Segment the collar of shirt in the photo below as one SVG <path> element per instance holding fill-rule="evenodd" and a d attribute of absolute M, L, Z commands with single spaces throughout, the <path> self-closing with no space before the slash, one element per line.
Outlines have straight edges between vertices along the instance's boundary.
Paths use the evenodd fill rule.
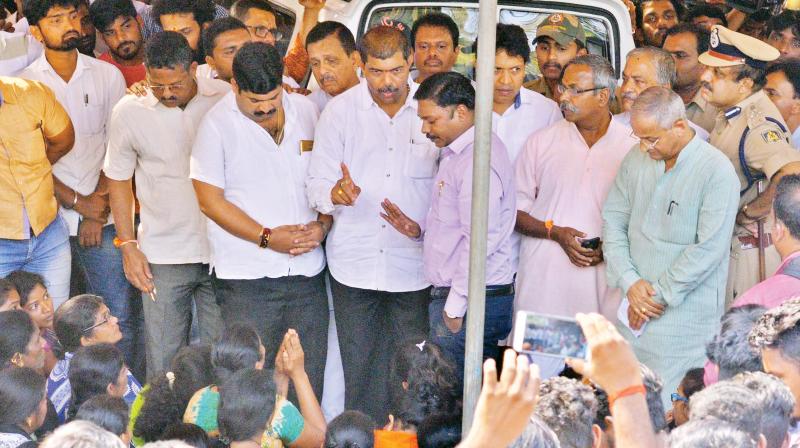
<path fill-rule="evenodd" d="M 782 273 L 782 272 L 787 265 L 794 259 L 798 257 L 800 257 L 800 251 L 796 251 L 791 254 L 785 259 L 784 259 L 776 270 L 776 275 Z"/>
<path fill-rule="evenodd" d="M 90 57 L 80 53 L 76 50 L 72 50 L 77 53 L 77 60 L 75 69 L 69 81 L 64 83 L 68 84 L 80 78 L 83 72 L 90 69 L 89 63 L 88 65 L 84 59 Z M 44 72 L 48 72 L 52 75 L 61 79 L 63 79 L 56 72 L 49 62 L 47 61 L 45 51 L 39 58 L 30 65 L 30 69 Z"/>
<path fill-rule="evenodd" d="M 680 152 L 678 156 L 675 164 L 673 169 L 682 166 L 683 162 L 692 158 L 697 152 L 702 140 L 696 132 L 695 135 L 686 145 Z"/>
<path fill-rule="evenodd" d="M 281 100 L 284 111 L 284 136 L 290 135 L 297 124 L 296 113 L 289 99 L 290 92 L 283 91 Z M 232 91 L 220 100 L 222 102 L 227 102 L 226 104 L 237 118 L 241 120 L 245 120 L 257 126 L 267 133 L 266 129 L 261 128 L 261 126 L 253 121 L 242 113 L 237 104 L 236 99 L 235 92 Z M 270 136 L 267 140 L 271 142 L 275 140 Z M 280 147 L 280 145 L 275 143 L 276 147 Z M 283 142 L 286 142 L 285 137 Z"/>
<path fill-rule="evenodd" d="M 448 156 L 450 153 L 455 154 L 460 154 L 466 148 L 474 143 L 474 134 L 475 130 L 474 126 L 472 126 L 458 137 L 446 147 L 447 152 Z"/>
<path fill-rule="evenodd" d="M 360 90 L 359 106 L 364 110 L 366 110 L 373 106 L 380 108 L 380 106 L 376 103 L 369 90 L 366 79 L 362 79 L 358 87 Z M 402 113 L 404 109 L 411 108 L 416 112 L 417 104 L 413 97 L 420 84 L 415 83 L 409 78 L 407 85 L 409 91 L 404 104 L 402 108 L 397 112 L 396 116 Z"/>

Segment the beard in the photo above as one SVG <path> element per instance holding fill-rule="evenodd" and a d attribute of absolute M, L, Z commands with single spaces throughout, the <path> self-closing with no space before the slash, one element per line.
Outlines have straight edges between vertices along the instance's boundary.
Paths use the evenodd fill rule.
<path fill-rule="evenodd" d="M 77 40 L 77 44 L 76 46 L 79 52 L 85 55 L 94 57 L 94 51 L 96 43 L 96 34 L 90 34 L 92 35 L 83 36 Z"/>
<path fill-rule="evenodd" d="M 128 61 L 134 59 L 138 55 L 141 45 L 135 42 L 131 41 L 126 41 L 117 46 L 113 53 L 119 59 Z M 127 48 L 133 48 L 130 52 L 120 52 L 124 45 Z"/>
<path fill-rule="evenodd" d="M 61 42 L 57 44 L 52 42 L 44 35 L 44 44 L 46 48 L 51 50 L 58 51 L 71 51 L 79 47 L 80 43 L 80 35 L 77 33 L 68 33 L 61 37 Z M 66 36 L 74 36 L 69 38 Z"/>

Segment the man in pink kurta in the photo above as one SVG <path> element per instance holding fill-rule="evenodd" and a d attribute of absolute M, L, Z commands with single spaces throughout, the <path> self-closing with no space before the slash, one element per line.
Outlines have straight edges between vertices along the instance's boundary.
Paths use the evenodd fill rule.
<path fill-rule="evenodd" d="M 601 248 L 592 262 L 580 267 L 566 253 L 563 244 L 572 244 L 575 237 L 582 233 L 585 240 L 602 236 L 602 207 L 623 158 L 637 142 L 629 127 L 610 116 L 608 106 L 613 90 L 597 85 L 567 84 L 568 66 L 564 71 L 561 88 L 567 95 L 561 97 L 561 108 L 566 118 L 531 135 L 516 163 L 517 205 L 518 212 L 517 231 L 522 233 L 519 267 L 516 282 L 515 310 L 521 310 L 573 317 L 578 312 L 599 312 L 614 319 L 619 302 L 619 292 L 608 291 Z M 541 223 L 550 223 L 554 226 L 547 232 L 541 232 Z M 592 136 L 596 140 L 590 148 L 584 135 Z M 607 126 L 604 134 L 591 133 L 596 129 L 601 130 Z M 534 227 L 521 228 L 529 220 Z M 605 101 L 598 100 L 607 91 Z M 594 257 L 587 249 L 587 256 Z"/>

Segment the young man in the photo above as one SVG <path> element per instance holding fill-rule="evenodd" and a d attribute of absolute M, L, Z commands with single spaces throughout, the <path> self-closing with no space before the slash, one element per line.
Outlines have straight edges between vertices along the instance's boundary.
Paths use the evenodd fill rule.
<path fill-rule="evenodd" d="M 360 65 L 360 56 L 356 48 L 354 37 L 348 28 L 339 22 L 325 21 L 318 24 L 311 29 L 307 36 L 305 45 L 309 57 L 311 69 L 320 88 L 312 93 L 307 97 L 317 105 L 319 110 L 323 111 L 329 100 L 358 84 L 359 80 L 357 69 Z"/>
<path fill-rule="evenodd" d="M 135 8 L 130 0 L 96 0 L 89 8 L 91 20 L 109 50 L 100 55 L 99 59 L 115 66 L 121 71 L 128 87 L 145 78 L 144 53 L 144 47 L 141 30 L 141 20 L 138 16 Z"/>
<path fill-rule="evenodd" d="M 585 32 L 577 17 L 569 14 L 554 14 L 547 17 L 537 28 L 536 37 L 534 41 L 537 60 L 541 75 L 539 79 L 524 84 L 525 88 L 543 95 L 548 98 L 558 102 L 557 87 L 564 67 L 576 57 L 587 53 Z"/>
<path fill-rule="evenodd" d="M 210 26 L 204 30 L 202 36 L 204 49 L 206 53 L 205 60 L 206 64 L 200 65 L 197 69 L 197 77 L 209 79 L 215 78 L 229 83 L 233 76 L 232 65 L 236 53 L 244 44 L 253 40 L 246 26 L 239 20 L 233 17 L 226 17 L 212 21 Z"/>
<path fill-rule="evenodd" d="M 221 81 L 194 77 L 196 66 L 186 39 L 174 32 L 160 32 L 149 39 L 144 56 L 150 92 L 146 97 L 126 96 L 114 109 L 110 124 L 110 135 L 104 170 L 109 179 L 110 200 L 124 265 L 129 280 L 141 291 L 146 331 L 147 368 L 149 377 L 168 368 L 173 357 L 181 347 L 186 345 L 192 319 L 192 303 L 196 308 L 200 339 L 205 343 L 213 343 L 222 325 L 209 271 L 209 253 L 204 216 L 200 211 L 189 177 L 189 157 L 197 128 L 205 113 L 230 91 L 230 85 Z M 136 233 L 133 212 L 133 176 L 139 201 L 141 225 Z"/>
<path fill-rule="evenodd" d="M 774 64 L 767 68 L 766 82 L 764 91 L 780 112 L 787 126 L 788 131 L 791 135 L 792 144 L 796 149 L 800 149 L 800 60 L 794 59 Z"/>
<path fill-rule="evenodd" d="M 678 24 L 683 10 L 682 6 L 678 0 L 643 0 L 636 3 L 636 15 L 637 27 L 641 32 L 639 38 L 638 46 L 650 46 L 661 47 L 667 30 Z"/>
<path fill-rule="evenodd" d="M 438 73 L 451 71 L 460 53 L 459 40 L 459 31 L 458 27 L 451 17 L 442 13 L 437 12 L 424 15 L 414 22 L 411 32 L 411 43 L 414 53 L 414 63 L 416 70 L 411 72 L 411 76 L 415 83 L 419 84 L 432 75 Z"/>
<path fill-rule="evenodd" d="M 780 51 L 780 59 L 783 60 L 790 58 L 800 58 L 800 11 L 786 10 L 780 14 L 771 18 L 768 25 L 768 33 L 767 42 Z"/>
<path fill-rule="evenodd" d="M 437 152 L 422 132 L 413 95 L 417 85 L 408 81 L 412 58 L 410 43 L 402 32 L 393 27 L 377 26 L 367 32 L 358 43 L 364 77 L 360 84 L 337 96 L 328 103 L 318 125 L 306 185 L 310 204 L 319 212 L 334 215 L 334 224 L 326 246 L 334 308 L 345 378 L 345 408 L 363 411 L 376 419 L 384 419 L 389 411 L 389 365 L 399 343 L 409 339 L 425 340 L 428 334 L 427 305 L 430 299 L 429 284 L 423 275 L 421 242 L 409 240 L 396 232 L 379 217 L 381 201 L 390 196 L 415 220 L 422 220 L 429 207 L 431 187 L 436 170 Z"/>
<path fill-rule="evenodd" d="M 331 226 L 331 217 L 316 214 L 303 192 L 318 113 L 314 104 L 301 95 L 285 92 L 282 87 L 283 62 L 275 47 L 262 42 L 249 42 L 240 49 L 234 58 L 232 88 L 204 117 L 193 145 L 190 174 L 201 210 L 208 218 L 208 238 L 211 248 L 211 265 L 223 320 L 228 322 L 243 321 L 251 324 L 259 331 L 270 369 L 285 332 L 290 328 L 296 330 L 303 342 L 309 378 L 317 397 L 321 397 L 327 348 L 328 312 L 324 275 L 325 260 L 321 244 Z"/>
<path fill-rule="evenodd" d="M 22 73 L 21 77 L 40 81 L 50 87 L 69 114 L 75 128 L 75 148 L 53 166 L 56 195 L 62 207 L 61 212 L 69 227 L 76 275 L 82 276 L 88 292 L 102 296 L 115 316 L 119 318 L 124 337 L 120 348 L 133 365 L 133 345 L 134 330 L 131 319 L 131 301 L 135 294 L 123 271 L 122 256 L 114 247 L 114 227 L 108 220 L 109 213 L 107 183 L 102 168 L 108 137 L 108 121 L 113 107 L 125 92 L 125 82 L 120 72 L 110 64 L 79 53 L 77 49 L 81 27 L 78 2 L 73 0 L 34 0 L 26 3 L 25 14 L 31 25 L 30 31 L 45 47 L 44 54 Z M 54 300 L 55 308 L 62 302 Z"/>
<path fill-rule="evenodd" d="M 165 31 L 176 31 L 184 36 L 194 52 L 194 62 L 202 63 L 205 55 L 202 45 L 202 31 L 209 26 L 215 17 L 215 6 L 211 0 L 156 0 L 152 7 L 152 15 Z"/>
<path fill-rule="evenodd" d="M 467 286 L 470 245 L 470 217 L 472 194 L 472 169 L 474 153 L 474 109 L 475 91 L 469 79 L 457 73 L 450 72 L 433 75 L 421 84 L 414 97 L 419 103 L 418 115 L 423 120 L 422 131 L 441 151 L 441 161 L 430 196 L 432 203 L 423 224 L 403 213 L 401 204 L 396 205 L 388 199 L 384 200 L 382 217 L 401 234 L 412 240 L 422 239 L 425 276 L 434 286 L 431 292 L 431 302 L 428 308 L 431 330 L 430 337 L 456 366 L 456 381 L 463 382 L 467 309 Z M 496 135 L 492 135 L 490 185 L 489 189 L 486 276 L 486 323 L 483 336 L 483 358 L 499 357 L 498 341 L 507 337 L 511 329 L 514 295 L 511 236 L 514 229 L 516 207 L 512 165 L 504 145 Z"/>

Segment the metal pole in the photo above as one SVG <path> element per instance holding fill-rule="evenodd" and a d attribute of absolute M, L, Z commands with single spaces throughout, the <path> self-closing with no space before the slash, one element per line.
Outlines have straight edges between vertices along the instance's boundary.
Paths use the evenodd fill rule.
<path fill-rule="evenodd" d="M 497 0 L 479 0 L 479 43 L 477 57 L 476 84 L 475 135 L 470 245 L 469 281 L 468 286 L 468 315 L 466 326 L 464 385 L 462 434 L 465 438 L 472 424 L 475 409 L 481 388 L 485 302 L 489 183 L 491 140 L 491 124 L 493 109 L 493 96 Z"/>

